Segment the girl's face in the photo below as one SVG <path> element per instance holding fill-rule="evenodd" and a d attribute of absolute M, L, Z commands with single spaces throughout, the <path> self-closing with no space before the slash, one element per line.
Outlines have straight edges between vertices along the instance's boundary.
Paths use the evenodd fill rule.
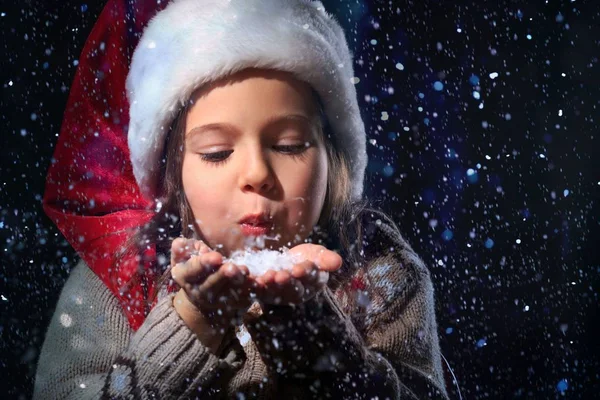
<path fill-rule="evenodd" d="M 251 240 L 264 239 L 266 248 L 277 249 L 282 246 L 292 247 L 308 237 L 319 218 L 325 199 L 328 169 L 326 151 L 323 143 L 318 112 L 309 86 L 284 72 L 251 69 L 239 72 L 232 76 L 199 89 L 192 97 L 193 103 L 185 119 L 185 146 L 182 171 L 183 189 L 194 216 L 196 230 L 210 247 L 217 249 L 227 256 L 234 250 L 244 248 Z M 257 214 L 263 216 L 257 230 L 251 222 L 243 224 L 244 217 Z"/>

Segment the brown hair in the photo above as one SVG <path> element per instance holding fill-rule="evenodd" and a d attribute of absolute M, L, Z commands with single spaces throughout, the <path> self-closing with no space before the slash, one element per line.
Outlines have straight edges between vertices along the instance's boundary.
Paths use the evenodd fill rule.
<path fill-rule="evenodd" d="M 185 143 L 185 118 L 191 104 L 190 100 L 177 113 L 167 135 L 165 148 L 161 162 L 159 182 L 158 212 L 148 223 L 138 228 L 124 245 L 122 251 L 115 257 L 115 262 L 119 262 L 127 254 L 139 256 L 150 242 L 155 244 L 157 257 L 152 263 L 155 275 L 160 277 L 156 282 L 154 295 L 146 297 L 147 301 L 146 308 L 148 312 L 159 290 L 170 277 L 170 247 L 173 240 L 180 236 L 191 238 L 196 234 L 194 227 L 194 217 L 183 190 L 182 171 Z M 363 212 L 382 213 L 378 210 L 371 207 L 366 199 L 355 201 L 351 199 L 351 186 L 350 167 L 347 159 L 336 144 L 336 139 L 332 133 L 321 101 L 317 93 L 313 90 L 313 94 L 319 115 L 321 137 L 326 148 L 328 167 L 327 189 L 323 209 L 318 222 L 307 240 L 339 251 L 345 263 L 357 264 L 360 260 L 355 256 L 361 253 L 362 241 L 354 239 L 361 236 L 362 226 L 360 216 Z M 143 266 L 141 261 L 138 275 L 143 276 Z M 330 280 L 330 286 L 337 281 L 333 276 Z M 129 283 L 129 285 L 139 282 L 139 278 Z"/>

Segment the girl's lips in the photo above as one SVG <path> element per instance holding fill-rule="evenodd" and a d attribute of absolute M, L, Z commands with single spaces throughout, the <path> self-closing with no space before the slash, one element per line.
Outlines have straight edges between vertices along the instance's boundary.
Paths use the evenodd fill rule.
<path fill-rule="evenodd" d="M 256 225 L 244 223 L 240 224 L 241 233 L 247 236 L 253 236 L 264 235 L 268 233 L 271 228 L 271 224 L 260 224 Z"/>

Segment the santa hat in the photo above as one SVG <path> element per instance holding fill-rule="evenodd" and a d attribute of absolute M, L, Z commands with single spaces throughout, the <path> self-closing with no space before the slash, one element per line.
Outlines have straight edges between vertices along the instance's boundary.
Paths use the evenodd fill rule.
<path fill-rule="evenodd" d="M 47 175 L 43 201 L 43 209 L 84 262 L 104 283 L 118 300 L 132 328 L 136 330 L 141 326 L 149 309 L 148 299 L 156 292 L 152 268 L 139 269 L 139 262 L 136 256 L 126 256 L 115 266 L 113 258 L 138 227 L 150 220 L 155 215 L 153 202 L 142 196 L 132 171 L 127 140 L 129 107 L 126 96 L 125 82 L 132 55 L 144 27 L 153 15 L 165 7 L 165 2 L 148 1 L 108 0 L 93 28 L 78 59 L 79 63 L 71 87 L 59 135 Z M 152 245 L 145 255 L 150 259 L 156 252 Z"/>
<path fill-rule="evenodd" d="M 158 173 L 167 133 L 176 114 L 198 87 L 249 67 L 286 71 L 312 86 L 320 97 L 336 143 L 349 161 L 352 186 L 351 198 L 358 199 L 362 196 L 364 175 L 367 162 L 365 130 L 357 102 L 351 54 L 341 27 L 319 1 L 298 0 L 174 0 L 151 20 L 135 50 L 126 83 L 127 94 L 130 105 L 128 143 L 134 176 L 141 191 L 149 200 L 157 197 Z"/>

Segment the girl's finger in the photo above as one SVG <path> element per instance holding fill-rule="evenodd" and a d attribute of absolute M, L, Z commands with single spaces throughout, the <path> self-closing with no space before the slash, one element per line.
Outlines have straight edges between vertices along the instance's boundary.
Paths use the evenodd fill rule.
<path fill-rule="evenodd" d="M 198 254 L 202 254 L 207 253 L 212 251 L 212 249 L 201 240 L 195 240 L 195 242 L 193 246 L 194 248 L 198 253 Z"/>
<path fill-rule="evenodd" d="M 319 269 L 324 271 L 333 272 L 339 269 L 342 265 L 343 260 L 340 255 L 330 250 L 323 248 L 323 250 L 319 252 L 317 258 L 315 262 Z"/>
<path fill-rule="evenodd" d="M 190 256 L 194 249 L 193 247 L 194 243 L 192 239 L 181 238 L 177 238 L 172 241 L 171 247 L 171 265 L 173 266 L 181 262 L 185 262 Z"/>
<path fill-rule="evenodd" d="M 306 267 L 302 265 L 304 263 L 300 263 L 293 266 L 291 270 L 291 274 L 293 278 L 297 279 L 301 279 L 308 275 L 309 271 Z"/>
<path fill-rule="evenodd" d="M 237 265 L 237 266 L 241 273 L 245 276 L 249 276 L 249 269 L 244 265 Z"/>
<path fill-rule="evenodd" d="M 317 267 L 310 269 L 306 275 L 303 280 L 304 281 L 308 284 L 309 284 L 313 285 L 317 283 L 319 278 L 319 271 Z"/>
<path fill-rule="evenodd" d="M 219 266 L 222 265 L 223 261 L 223 256 L 218 252 L 214 251 L 210 251 L 210 252 L 200 254 L 199 256 L 200 262 L 204 265 L 215 265 Z"/>
<path fill-rule="evenodd" d="M 198 265 L 198 257 L 193 257 L 186 262 L 181 262 L 174 265 L 171 269 L 170 273 L 172 278 L 178 285 L 182 287 L 187 283 L 191 282 L 194 277 L 200 273 L 199 268 L 194 265 Z"/>
<path fill-rule="evenodd" d="M 223 291 L 226 286 L 235 286 L 238 288 L 247 279 L 238 268 L 236 265 L 229 263 L 222 265 L 219 270 L 208 277 L 200 287 L 200 291 L 208 294 L 213 292 L 213 297 Z"/>
<path fill-rule="evenodd" d="M 171 249 L 171 265 L 173 266 L 177 264 L 182 262 L 186 262 L 191 256 L 196 255 L 204 254 L 212 251 L 204 242 L 200 240 L 181 238 L 177 238 L 172 242 Z"/>
<path fill-rule="evenodd" d="M 217 251 L 196 256 L 191 256 L 191 258 L 184 263 L 177 263 L 171 270 L 171 275 L 176 282 L 181 286 L 187 284 L 200 284 L 210 275 L 218 270 L 222 262 L 222 257 Z"/>
<path fill-rule="evenodd" d="M 237 265 L 228 263 L 224 269 L 223 274 L 230 280 L 232 284 L 237 286 L 242 284 L 245 281 L 246 275 L 242 269 Z"/>
<path fill-rule="evenodd" d="M 267 272 L 256 279 L 261 285 L 270 285 L 274 283 L 274 280 L 276 272 L 277 271 L 269 270 Z"/>
<path fill-rule="evenodd" d="M 293 279 L 302 280 L 303 284 L 310 285 L 316 284 L 318 280 L 318 275 L 319 269 L 315 264 L 310 261 L 303 261 L 293 266 L 291 272 Z"/>
<path fill-rule="evenodd" d="M 211 252 L 209 253 L 205 253 L 198 256 L 194 256 L 192 260 L 192 265 L 189 272 L 195 274 L 189 278 L 190 281 L 196 283 L 202 283 L 211 275 L 218 271 L 222 264 L 222 257 L 219 253 L 215 252 Z"/>
<path fill-rule="evenodd" d="M 306 260 L 314 262 L 318 267 L 319 269 L 332 272 L 337 270 L 341 267 L 343 260 L 338 254 L 321 245 L 319 245 L 304 243 L 290 250 L 291 253 L 301 256 Z"/>
<path fill-rule="evenodd" d="M 289 282 L 291 278 L 291 273 L 285 270 L 281 270 L 276 272 L 274 280 L 277 284 L 281 285 L 285 284 Z"/>

